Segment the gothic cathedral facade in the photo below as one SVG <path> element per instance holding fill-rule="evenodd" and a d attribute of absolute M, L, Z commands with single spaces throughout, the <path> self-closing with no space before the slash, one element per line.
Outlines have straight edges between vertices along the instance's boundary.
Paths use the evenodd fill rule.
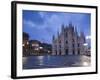
<path fill-rule="evenodd" d="M 85 54 L 85 49 L 84 51 L 85 47 L 84 44 L 86 41 L 85 36 L 83 32 L 80 32 L 80 36 L 78 33 L 76 28 L 74 28 L 76 27 L 72 25 L 72 23 L 69 24 L 69 25 L 65 27 L 66 26 L 62 25 L 60 34 L 59 32 L 57 32 L 57 36 L 53 36 L 52 41 L 52 55 L 78 55 Z"/>

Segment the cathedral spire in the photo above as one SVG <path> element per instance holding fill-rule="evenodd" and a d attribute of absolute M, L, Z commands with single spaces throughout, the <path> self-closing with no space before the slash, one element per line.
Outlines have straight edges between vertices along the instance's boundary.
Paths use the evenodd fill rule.
<path fill-rule="evenodd" d="M 81 31 L 80 36 L 84 37 L 84 33 L 82 32 Z"/>
<path fill-rule="evenodd" d="M 72 22 L 70 20 L 69 25 L 69 27 L 72 27 Z"/>
<path fill-rule="evenodd" d="M 59 29 L 57 32 L 58 38 L 59 36 Z"/>
<path fill-rule="evenodd" d="M 64 23 L 62 26 L 62 31 L 64 31 Z"/>
<path fill-rule="evenodd" d="M 83 32 L 82 33 L 81 31 L 80 36 L 84 41 L 85 43 L 86 39 L 85 41 L 85 36 Z"/>
<path fill-rule="evenodd" d="M 78 35 L 77 28 L 78 27 L 74 26 L 74 30 L 76 35 Z"/>
<path fill-rule="evenodd" d="M 52 39 L 55 40 L 55 36 L 53 35 Z"/>

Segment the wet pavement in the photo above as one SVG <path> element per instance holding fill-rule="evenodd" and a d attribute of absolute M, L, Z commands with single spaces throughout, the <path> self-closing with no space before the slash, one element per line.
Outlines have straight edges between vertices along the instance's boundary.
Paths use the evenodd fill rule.
<path fill-rule="evenodd" d="M 48 55 L 44 56 L 33 56 L 23 57 L 23 69 L 33 69 L 48 68 L 53 68 L 68 67 L 85 67 L 90 66 L 91 61 L 91 57 L 83 55 L 73 55 L 59 56 L 53 56 Z"/>

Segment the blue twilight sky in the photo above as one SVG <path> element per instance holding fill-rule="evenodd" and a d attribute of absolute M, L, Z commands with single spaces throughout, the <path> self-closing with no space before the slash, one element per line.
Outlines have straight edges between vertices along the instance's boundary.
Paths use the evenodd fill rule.
<path fill-rule="evenodd" d="M 84 32 L 85 36 L 88 36 L 86 37 L 90 36 L 90 28 L 91 24 L 90 26 L 91 15 L 88 13 L 69 13 L 65 12 L 67 13 L 63 12 L 49 12 L 39 11 L 23 10 L 23 32 L 27 32 L 29 34 L 30 38 L 30 40 L 32 39 L 41 41 L 42 42 L 48 43 L 52 43 L 52 36 L 55 35 L 55 36 L 57 35 L 57 31 L 59 31 L 60 32 L 62 24 L 64 24 L 66 27 L 70 22 L 75 26 L 76 26 L 78 33 L 82 32 L 80 31 Z"/>

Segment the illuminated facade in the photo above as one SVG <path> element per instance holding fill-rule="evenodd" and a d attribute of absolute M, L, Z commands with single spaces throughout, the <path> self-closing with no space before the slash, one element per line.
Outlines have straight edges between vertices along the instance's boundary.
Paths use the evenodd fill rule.
<path fill-rule="evenodd" d="M 25 56 L 29 55 L 29 35 L 27 33 L 23 32 L 23 45 L 22 43 L 23 49 L 23 56 Z"/>
<path fill-rule="evenodd" d="M 84 43 L 86 42 L 85 37 L 83 32 L 80 33 L 80 36 L 78 33 L 75 27 L 76 26 L 71 25 L 73 24 L 71 22 L 69 25 L 65 27 L 63 24 L 62 26 L 60 34 L 58 31 L 56 38 L 55 36 L 53 36 L 52 41 L 52 55 L 78 55 L 85 54 L 85 49 L 84 51 L 85 48 Z"/>
<path fill-rule="evenodd" d="M 36 55 L 46 55 L 51 54 L 52 50 L 51 52 L 52 47 L 51 44 L 43 43 L 39 42 L 41 41 L 35 40 L 29 40 L 29 36 L 28 33 L 23 32 L 23 42 L 22 46 L 23 50 L 23 56 L 27 56 Z"/>
<path fill-rule="evenodd" d="M 35 40 L 30 40 L 29 42 L 30 50 L 29 48 L 30 54 L 31 55 L 39 55 L 40 51 L 40 45 L 41 43 L 39 41 Z"/>

